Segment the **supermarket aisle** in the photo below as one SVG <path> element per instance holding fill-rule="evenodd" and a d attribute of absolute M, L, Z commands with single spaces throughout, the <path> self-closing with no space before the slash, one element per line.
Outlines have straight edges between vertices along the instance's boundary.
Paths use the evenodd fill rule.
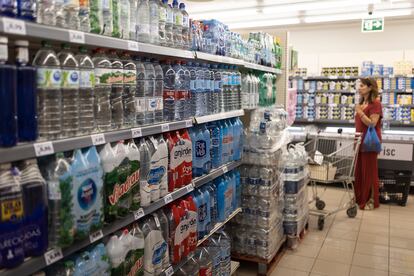
<path fill-rule="evenodd" d="M 383 205 L 375 211 L 360 211 L 355 219 L 349 219 L 345 212 L 341 212 L 325 222 L 325 229 L 321 231 L 317 230 L 315 217 L 311 217 L 310 230 L 296 251 L 288 250 L 271 276 L 318 276 L 322 275 L 335 276 L 349 275 L 354 276 L 399 276 L 414 275 L 414 197 L 411 196 L 406 207 Z M 343 198 L 344 193 L 340 189 L 329 188 L 326 193 L 324 199 L 327 204 L 327 208 L 334 206 Z M 256 275 L 255 266 L 243 264 L 238 271 L 238 276 Z"/>

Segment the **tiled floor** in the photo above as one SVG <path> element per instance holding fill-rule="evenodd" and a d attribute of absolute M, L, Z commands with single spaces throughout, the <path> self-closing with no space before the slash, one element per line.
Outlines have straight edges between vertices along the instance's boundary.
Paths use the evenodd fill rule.
<path fill-rule="evenodd" d="M 344 210 L 325 221 L 325 227 L 323 231 L 318 231 L 316 217 L 311 217 L 309 231 L 297 249 L 287 251 L 273 272 L 271 276 L 319 276 L 323 275 L 332 276 L 401 276 L 414 275 L 414 197 L 410 196 L 407 207 L 402 207 L 395 205 L 383 205 L 378 209 L 371 211 L 358 211 L 357 217 L 353 219 L 348 218 Z M 346 197 L 342 189 L 329 188 L 322 199 L 327 203 L 326 209 L 334 208 Z M 257 274 L 257 265 L 242 263 L 236 275 L 244 276 Z"/>

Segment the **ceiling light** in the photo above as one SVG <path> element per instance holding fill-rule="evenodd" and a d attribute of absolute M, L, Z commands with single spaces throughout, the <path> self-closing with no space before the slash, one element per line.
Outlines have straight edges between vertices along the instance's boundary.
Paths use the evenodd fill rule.
<path fill-rule="evenodd" d="M 287 25 L 292 25 L 301 23 L 301 22 L 299 18 L 290 18 L 288 19 L 272 20 L 258 21 L 244 22 L 229 24 L 229 29 L 233 29 L 256 28 L 261 27 L 280 26 Z"/>

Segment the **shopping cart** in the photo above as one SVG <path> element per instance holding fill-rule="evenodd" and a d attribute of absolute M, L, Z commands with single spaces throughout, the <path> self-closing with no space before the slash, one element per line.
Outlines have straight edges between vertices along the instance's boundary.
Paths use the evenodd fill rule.
<path fill-rule="evenodd" d="M 318 216 L 318 229 L 323 230 L 326 217 L 345 209 L 347 214 L 351 219 L 357 215 L 357 205 L 355 199 L 353 186 L 355 165 L 361 141 L 361 134 L 323 133 L 311 134 L 307 137 L 311 139 L 304 145 L 309 157 L 310 182 L 313 196 L 309 204 L 315 203 L 316 210 L 311 207 L 310 214 Z M 327 188 L 327 184 L 342 184 L 348 200 L 342 199 L 341 204 L 334 210 L 325 210 L 325 202 L 321 199 Z M 318 188 L 317 183 L 325 184 L 323 192 L 318 194 Z"/>

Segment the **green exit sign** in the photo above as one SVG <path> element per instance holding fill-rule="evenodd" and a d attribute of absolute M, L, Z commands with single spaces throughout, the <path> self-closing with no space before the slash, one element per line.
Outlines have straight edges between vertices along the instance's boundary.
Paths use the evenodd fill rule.
<path fill-rule="evenodd" d="M 369 18 L 365 19 L 362 19 L 362 32 L 380 32 L 384 31 L 384 18 Z"/>

